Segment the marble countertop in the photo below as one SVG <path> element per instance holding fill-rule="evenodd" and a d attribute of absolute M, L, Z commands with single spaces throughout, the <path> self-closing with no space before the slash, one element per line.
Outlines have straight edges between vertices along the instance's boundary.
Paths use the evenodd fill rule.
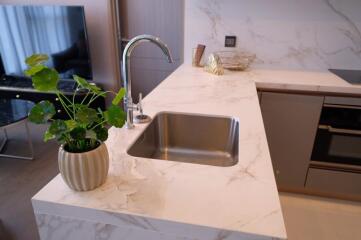
<path fill-rule="evenodd" d="M 220 167 L 131 157 L 125 151 L 144 129 L 146 125 L 137 125 L 133 130 L 112 128 L 107 143 L 111 160 L 109 173 L 106 183 L 94 191 L 86 192 L 75 192 L 69 189 L 58 175 L 33 197 L 32 201 L 35 213 L 54 215 L 143 229 L 194 239 L 236 239 L 247 236 L 251 239 L 265 239 L 265 236 L 286 239 L 286 232 L 265 133 L 254 80 L 231 72 L 221 76 L 216 76 L 206 73 L 201 69 L 181 66 L 144 99 L 144 108 L 146 113 L 152 116 L 161 111 L 170 111 L 235 117 L 239 122 L 239 162 L 231 167 Z"/>
<path fill-rule="evenodd" d="M 126 151 L 144 129 L 146 125 L 137 125 L 133 130 L 112 128 L 107 143 L 111 161 L 108 179 L 104 185 L 93 191 L 87 192 L 75 192 L 69 189 L 58 175 L 33 197 L 32 201 L 35 213 L 55 215 L 153 231 L 195 239 L 238 239 L 245 236 L 257 239 L 265 236 L 285 239 L 286 233 L 262 119 L 256 88 L 267 90 L 311 91 L 332 93 L 361 94 L 361 86 L 349 84 L 332 73 L 324 72 L 306 72 L 271 70 L 253 70 L 246 72 L 227 72 L 222 76 L 209 75 L 202 70 L 183 65 L 164 81 L 144 99 L 144 109 L 147 114 L 154 116 L 161 111 L 170 111 L 235 117 L 239 122 L 239 162 L 233 167 L 219 167 L 140 158 L 129 156 Z"/>
<path fill-rule="evenodd" d="M 330 95 L 334 94 L 337 95 L 343 94 L 348 95 L 361 95 L 361 84 L 351 84 L 331 72 L 318 72 L 275 70 L 255 69 L 247 72 L 231 73 L 233 74 L 241 76 L 245 78 L 254 80 L 256 84 L 257 88 L 264 90 L 300 91 L 323 93 Z"/>

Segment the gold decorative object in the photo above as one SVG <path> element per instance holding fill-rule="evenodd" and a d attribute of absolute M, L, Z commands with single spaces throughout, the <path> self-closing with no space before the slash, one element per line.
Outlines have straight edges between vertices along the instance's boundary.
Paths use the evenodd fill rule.
<path fill-rule="evenodd" d="M 197 48 L 194 48 L 192 53 L 192 66 L 195 67 L 201 67 L 201 60 L 206 47 L 205 45 L 198 44 Z"/>
<path fill-rule="evenodd" d="M 208 58 L 206 63 L 204 67 L 204 70 L 210 73 L 217 75 L 223 75 L 224 73 L 224 69 L 221 62 L 220 58 L 217 54 L 213 53 Z"/>
<path fill-rule="evenodd" d="M 220 52 L 216 52 L 216 53 L 219 57 L 223 67 L 226 69 L 234 71 L 243 71 L 249 68 L 249 67 L 253 62 L 256 58 L 256 55 L 245 52 L 229 51 L 218 51 Z"/>

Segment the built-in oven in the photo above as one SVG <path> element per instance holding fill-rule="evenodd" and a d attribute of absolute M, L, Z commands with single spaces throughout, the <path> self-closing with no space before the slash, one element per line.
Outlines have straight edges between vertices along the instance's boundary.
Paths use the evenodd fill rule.
<path fill-rule="evenodd" d="M 316 167 L 338 170 L 361 172 L 361 106 L 330 103 L 325 103 L 323 107 L 316 136 L 311 159 L 311 166 Z"/>

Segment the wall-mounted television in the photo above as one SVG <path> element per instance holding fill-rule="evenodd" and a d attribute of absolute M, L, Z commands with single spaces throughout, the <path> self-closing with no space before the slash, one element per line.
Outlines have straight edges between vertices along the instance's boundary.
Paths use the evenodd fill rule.
<path fill-rule="evenodd" d="M 89 80 L 93 79 L 90 57 L 88 39 L 85 20 L 84 9 L 82 6 L 64 6 L 54 5 L 50 6 L 42 5 L 0 5 L 0 76 L 19 77 L 24 77 L 23 71 L 27 68 L 24 61 L 26 57 L 36 53 L 44 53 L 49 55 L 49 59 L 48 66 L 55 68 L 59 73 L 62 79 L 71 79 L 72 75 L 76 74 Z"/>

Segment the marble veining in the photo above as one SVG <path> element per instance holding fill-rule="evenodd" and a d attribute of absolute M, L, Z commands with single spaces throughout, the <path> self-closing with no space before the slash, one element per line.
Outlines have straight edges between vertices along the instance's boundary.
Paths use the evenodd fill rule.
<path fill-rule="evenodd" d="M 129 156 L 126 151 L 144 129 L 145 125 L 139 125 L 133 130 L 111 128 L 107 143 L 110 156 L 110 170 L 106 183 L 96 190 L 88 192 L 74 192 L 65 185 L 60 176 L 56 177 L 37 194 L 32 199 L 35 214 L 39 217 L 38 224 L 43 236 L 48 236 L 47 232 L 58 231 L 50 228 L 57 222 L 56 217 L 68 219 L 61 231 L 67 231 L 75 236 L 81 233 L 84 226 L 95 226 L 90 224 L 98 223 L 101 229 L 115 229 L 110 236 L 123 236 L 125 229 L 132 229 L 130 234 L 149 234 L 156 239 L 223 239 L 227 240 L 246 239 L 286 239 L 286 234 L 265 133 L 257 95 L 256 87 L 265 90 L 270 89 L 361 94 L 361 86 L 349 84 L 330 72 L 314 72 L 256 69 L 245 72 L 227 72 L 222 76 L 216 76 L 206 73 L 201 69 L 184 64 L 144 99 L 144 108 L 147 114 L 154 116 L 161 111 L 171 111 L 235 117 L 239 122 L 239 160 L 236 165 L 229 167 L 219 167 L 161 160 L 146 159 Z M 58 237 L 45 237 L 42 239 L 63 239 Z M 55 217 L 55 222 L 43 220 Z M 75 231 L 73 225 L 81 226 Z"/>
<path fill-rule="evenodd" d="M 339 15 L 341 19 L 343 19 L 348 26 L 348 29 L 339 28 L 338 30 L 353 42 L 354 46 L 349 49 L 354 53 L 358 55 L 361 55 L 361 34 L 360 30 L 356 24 L 352 20 L 349 16 L 335 6 L 335 3 L 330 0 L 324 0 L 327 5 L 335 14 Z"/>
<path fill-rule="evenodd" d="M 200 240 L 204 239 L 215 240 L 258 240 L 269 239 L 275 240 L 279 238 L 270 238 L 245 234 L 240 238 L 231 231 L 223 230 L 219 231 L 213 235 L 212 235 L 207 238 L 192 238 L 180 236 L 165 234 L 154 231 L 147 231 L 131 228 L 115 226 L 114 225 L 88 221 L 44 214 L 36 214 L 36 219 L 39 229 L 39 234 L 41 239 L 58 240 L 77 240 L 81 239 L 94 240 L 137 240 L 141 239 L 154 240 Z"/>
<path fill-rule="evenodd" d="M 359 13 L 361 8 L 361 1 L 310 0 L 302 1 L 293 0 L 285 2 L 281 0 L 268 1 L 252 0 L 220 0 L 216 1 L 200 0 L 193 1 L 187 0 L 185 4 L 185 62 L 190 64 L 191 56 L 191 49 L 199 43 L 207 45 L 206 55 L 213 51 L 228 50 L 234 50 L 224 48 L 224 35 L 236 35 L 238 39 L 237 50 L 255 53 L 257 58 L 253 66 L 257 68 L 290 69 L 315 70 L 325 70 L 329 68 L 361 69 L 361 17 Z"/>
<path fill-rule="evenodd" d="M 146 231 L 130 228 L 119 227 L 114 225 L 87 221 L 43 214 L 36 214 L 36 219 L 39 229 L 39 234 L 41 239 L 58 240 L 77 240 L 81 239 L 94 240 L 137 240 L 141 239 L 154 240 L 197 240 L 178 236 L 167 235 L 152 231 Z"/>
<path fill-rule="evenodd" d="M 239 160 L 236 165 L 229 167 L 219 167 L 161 160 L 147 159 L 129 156 L 126 151 L 144 129 L 145 125 L 138 125 L 134 130 L 111 128 L 109 138 L 106 142 L 110 156 L 110 169 L 106 183 L 99 188 L 89 192 L 74 192 L 65 185 L 60 176 L 56 177 L 35 196 L 32 201 L 35 213 L 107 224 L 121 228 L 129 228 L 191 239 L 228 239 L 257 239 L 286 238 L 285 229 L 266 139 L 254 80 L 248 76 L 243 76 L 228 72 L 223 76 L 213 76 L 199 69 L 182 66 L 144 99 L 144 110 L 152 117 L 161 111 L 169 111 L 235 117 L 239 122 Z"/>

